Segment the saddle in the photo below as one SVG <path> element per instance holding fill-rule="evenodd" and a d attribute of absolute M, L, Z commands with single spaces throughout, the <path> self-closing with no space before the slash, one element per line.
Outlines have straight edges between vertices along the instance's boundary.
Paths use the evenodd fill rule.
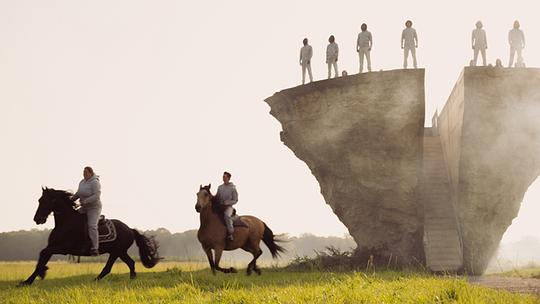
<path fill-rule="evenodd" d="M 242 220 L 236 213 L 236 210 L 235 210 L 231 218 L 233 221 L 233 226 L 236 227 L 242 227 L 249 228 L 248 224 L 243 221 Z"/>
<path fill-rule="evenodd" d="M 233 222 L 233 227 L 242 227 L 249 228 L 249 225 L 243 221 L 239 215 L 238 216 L 235 208 L 233 208 L 233 214 L 232 212 L 231 218 Z M 226 224 L 224 219 L 222 215 L 222 221 L 225 226 Z"/>

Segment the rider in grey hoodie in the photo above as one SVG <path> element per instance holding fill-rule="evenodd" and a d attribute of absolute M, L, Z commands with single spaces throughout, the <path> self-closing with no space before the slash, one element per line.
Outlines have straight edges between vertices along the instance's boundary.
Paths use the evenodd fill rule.
<path fill-rule="evenodd" d="M 224 211 L 224 219 L 226 224 L 228 236 L 227 235 L 228 240 L 232 241 L 234 240 L 233 236 L 234 230 L 233 221 L 231 217 L 233 213 L 233 205 L 237 203 L 238 199 L 238 194 L 235 185 L 230 181 L 231 175 L 229 172 L 223 172 L 223 184 L 218 187 L 217 196 L 220 203 L 223 207 Z"/>
<path fill-rule="evenodd" d="M 80 198 L 80 207 L 79 212 L 87 215 L 88 228 L 88 232 L 91 243 L 91 255 L 99 255 L 98 246 L 99 246 L 98 237 L 98 222 L 102 208 L 101 200 L 100 202 L 101 186 L 99 180 L 99 176 L 96 175 L 91 167 L 85 167 L 83 171 L 84 179 L 80 181 L 78 191 L 73 195 L 72 200 L 75 201 Z"/>

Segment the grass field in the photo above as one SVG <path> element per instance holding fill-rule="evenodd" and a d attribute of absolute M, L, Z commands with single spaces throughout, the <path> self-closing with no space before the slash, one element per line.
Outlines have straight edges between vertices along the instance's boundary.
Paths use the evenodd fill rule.
<path fill-rule="evenodd" d="M 103 263 L 88 263 L 74 264 L 62 262 L 53 262 L 48 265 L 50 269 L 45 280 L 37 280 L 32 287 L 15 288 L 17 282 L 27 277 L 33 271 L 34 263 L 27 262 L 11 263 L 0 263 L 0 303 L 203 303 L 540 303 L 539 299 L 532 296 L 514 294 L 470 285 L 464 279 L 435 277 L 425 274 L 398 272 L 365 273 L 357 272 L 334 273 L 328 272 L 292 272 L 279 269 L 263 269 L 263 275 L 247 277 L 244 272 L 226 275 L 219 273 L 214 277 L 204 263 L 162 262 L 152 270 L 144 269 L 141 264 L 137 263 L 138 278 L 130 281 L 127 267 L 120 263 L 115 264 L 112 274 L 99 282 L 94 282 L 93 278 L 100 272 Z"/>

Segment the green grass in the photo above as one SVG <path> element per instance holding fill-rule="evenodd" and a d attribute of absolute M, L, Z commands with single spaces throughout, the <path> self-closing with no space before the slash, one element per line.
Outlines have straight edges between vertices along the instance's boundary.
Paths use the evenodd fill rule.
<path fill-rule="evenodd" d="M 17 282 L 27 277 L 33 269 L 34 263 L 25 262 L 13 263 L 0 263 L 0 303 L 203 303 L 540 303 L 539 299 L 532 296 L 514 294 L 470 285 L 463 279 L 449 277 L 445 278 L 435 277 L 425 274 L 401 272 L 384 272 L 367 274 L 359 272 L 295 272 L 278 269 L 263 269 L 263 275 L 247 277 L 243 272 L 228 275 L 219 273 L 214 277 L 205 264 L 173 262 L 163 262 L 153 269 L 145 269 L 137 262 L 138 278 L 130 281 L 127 266 L 118 262 L 113 269 L 113 273 L 100 282 L 94 282 L 93 279 L 103 267 L 103 263 L 90 263 L 74 264 L 59 262 L 50 262 L 46 280 L 37 280 L 32 287 L 15 288 Z"/>

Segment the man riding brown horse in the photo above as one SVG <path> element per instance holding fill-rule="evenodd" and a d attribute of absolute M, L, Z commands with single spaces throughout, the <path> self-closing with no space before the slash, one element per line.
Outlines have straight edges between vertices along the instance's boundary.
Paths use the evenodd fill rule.
<path fill-rule="evenodd" d="M 278 258 L 279 252 L 283 252 L 286 250 L 277 244 L 280 240 L 276 239 L 271 229 L 263 222 L 259 219 L 253 216 L 241 216 L 240 218 L 242 225 L 237 227 L 234 232 L 234 237 L 232 241 L 226 241 L 227 230 L 224 220 L 221 205 L 216 197 L 214 197 L 210 191 L 210 185 L 206 186 L 201 186 L 197 194 L 197 202 L 195 206 L 196 211 L 200 213 L 200 226 L 197 236 L 208 258 L 211 269 L 213 273 L 217 270 L 221 271 L 225 273 L 236 272 L 234 268 L 225 269 L 218 266 L 224 249 L 225 250 L 234 250 L 240 248 L 253 254 L 253 260 L 248 264 L 247 273 L 249 276 L 254 270 L 257 274 L 261 274 L 260 269 L 256 266 L 256 261 L 262 253 L 260 246 L 261 239 L 270 250 L 273 258 Z M 212 251 L 214 249 L 215 258 Z"/>

